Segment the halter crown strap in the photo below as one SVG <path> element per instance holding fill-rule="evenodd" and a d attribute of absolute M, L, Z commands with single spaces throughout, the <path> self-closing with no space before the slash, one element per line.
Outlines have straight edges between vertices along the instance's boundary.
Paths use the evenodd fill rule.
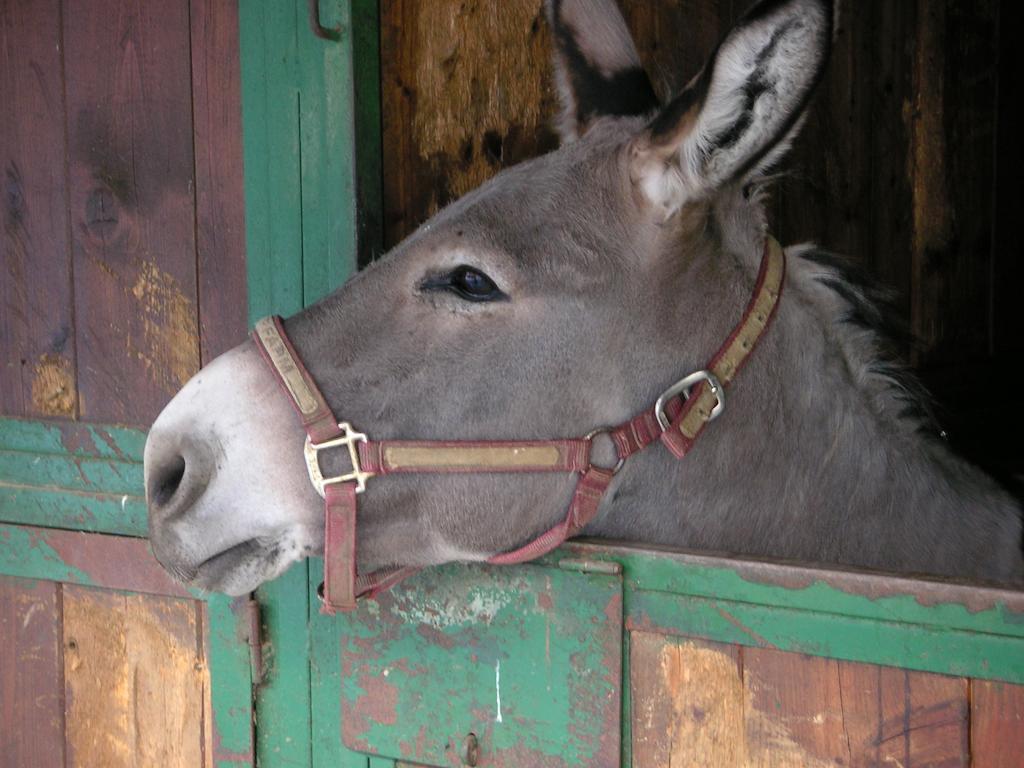
<path fill-rule="evenodd" d="M 741 320 L 725 343 L 706 368 L 722 387 L 728 387 L 751 354 L 774 316 L 781 296 L 785 273 L 785 255 L 781 246 L 773 237 L 768 236 L 754 292 Z M 724 396 L 721 392 L 715 392 L 710 380 L 706 379 L 697 386 L 669 427 L 661 435 L 661 441 L 678 458 L 684 457 L 714 415 L 714 409 Z"/>
<path fill-rule="evenodd" d="M 356 535 L 357 499 L 368 479 L 379 475 L 409 473 L 514 473 L 559 472 L 579 474 L 575 491 L 564 519 L 520 548 L 489 557 L 490 564 L 522 563 L 537 558 L 579 533 L 595 517 L 608 486 L 629 456 L 660 439 L 673 454 L 682 459 L 705 428 L 724 408 L 725 391 L 768 327 L 777 308 L 784 280 L 785 256 L 780 244 L 768 237 L 755 290 L 741 320 L 705 370 L 687 376 L 668 389 L 653 407 L 614 429 L 599 429 L 582 438 L 539 441 L 430 441 L 398 440 L 372 441 L 335 416 L 287 336 L 279 317 L 264 318 L 255 325 L 252 338 L 289 398 L 307 434 L 305 454 L 311 481 L 325 501 L 325 542 L 323 598 L 323 613 L 354 610 L 358 596 L 376 594 L 419 570 L 413 567 L 393 568 L 362 575 L 356 570 Z M 613 467 L 594 466 L 591 457 L 592 439 L 606 432 L 615 444 L 619 462 Z M 345 449 L 352 471 L 326 478 L 319 465 L 320 450 Z"/>

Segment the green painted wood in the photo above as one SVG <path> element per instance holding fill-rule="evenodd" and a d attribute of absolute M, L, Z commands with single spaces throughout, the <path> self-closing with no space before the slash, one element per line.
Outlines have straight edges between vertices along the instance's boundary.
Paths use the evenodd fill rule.
<path fill-rule="evenodd" d="M 18 451 L 36 454 L 54 454 L 142 463 L 146 432 L 137 429 L 101 424 L 88 424 L 77 422 L 54 422 L 6 418 L 0 417 L 0 451 Z"/>
<path fill-rule="evenodd" d="M 0 574 L 22 578 L 39 579 L 92 586 L 97 586 L 93 578 L 85 571 L 80 568 L 66 564 L 57 550 L 45 541 L 36 536 L 30 528 L 12 525 L 0 524 Z"/>
<path fill-rule="evenodd" d="M 176 581 L 160 566 L 152 555 L 147 541 L 137 538 L 0 523 L 0 574 L 104 588 L 126 592 L 205 599 L 206 593 L 200 590 L 187 588 Z"/>
<path fill-rule="evenodd" d="M 342 668 L 340 652 L 342 640 L 351 631 L 350 618 L 343 615 L 329 616 L 321 614 L 316 608 L 318 604 L 317 589 L 322 580 L 323 562 L 321 558 L 310 559 L 308 600 L 314 608 L 310 616 L 310 645 L 313 766 L 335 768 L 367 768 L 367 755 L 347 749 L 341 741 L 342 712 L 341 701 Z M 380 768 L 393 766 L 393 761 L 371 758 L 370 765 Z"/>
<path fill-rule="evenodd" d="M 302 306 L 301 246 L 302 240 L 299 115 L 297 25 L 301 11 L 297 2 L 272 2 L 268 0 L 240 0 L 239 8 L 247 273 L 250 322 L 273 311 L 291 313 Z"/>
<path fill-rule="evenodd" d="M 309 305 L 336 288 L 356 269 L 356 217 L 354 160 L 355 132 L 354 92 L 351 54 L 352 28 L 349 2 L 322 0 L 321 19 L 324 26 L 341 28 L 339 42 L 316 38 L 305 26 L 299 29 L 299 68 L 298 72 L 301 182 L 303 304 Z"/>
<path fill-rule="evenodd" d="M 353 169 L 354 122 L 349 5 L 336 0 L 321 2 L 321 19 L 325 26 L 343 25 L 340 42 L 320 40 L 309 31 L 306 0 L 241 0 L 240 13 L 247 253 L 250 323 L 269 313 L 292 314 L 338 286 L 356 265 L 355 185 Z M 316 711 L 328 714 L 334 672 L 318 666 L 316 680 L 310 679 L 311 604 L 307 588 L 316 575 L 305 561 L 256 592 L 261 608 L 265 646 L 266 676 L 259 689 L 257 707 L 257 749 L 262 767 L 335 765 L 342 751 L 337 720 L 332 728 L 320 716 L 319 738 L 312 721 L 311 688 L 314 683 L 321 699 Z M 359 756 L 351 765 L 366 766 L 366 758 Z"/>
<path fill-rule="evenodd" d="M 621 576 L 529 565 L 494 568 L 466 565 L 452 565 L 422 571 L 393 591 L 361 604 L 348 618 L 342 637 L 342 732 L 346 746 L 386 757 L 435 766 L 450 765 L 470 732 L 479 740 L 482 762 L 500 761 L 503 765 L 576 765 L 611 766 L 619 764 L 622 614 Z"/>
<path fill-rule="evenodd" d="M 621 766 L 633 766 L 632 749 L 632 714 L 631 671 L 630 631 L 623 631 L 622 644 L 622 694 L 620 723 L 621 721 Z M 624 593 L 624 612 L 626 598 Z"/>
<path fill-rule="evenodd" d="M 247 273 L 250 323 L 269 313 L 291 314 L 302 307 L 302 199 L 300 154 L 299 31 L 308 29 L 300 23 L 301 3 L 266 0 L 242 0 L 239 9 L 246 220 Z M 265 673 L 257 693 L 256 714 L 257 753 L 263 766 L 311 766 L 308 643 L 308 603 L 305 586 L 309 567 L 303 562 L 256 591 L 261 610 Z"/>
<path fill-rule="evenodd" d="M 253 736 L 253 695 L 249 645 L 249 623 L 245 605 L 247 598 L 232 600 L 222 595 L 211 595 L 207 601 L 208 643 L 213 719 L 214 765 L 220 767 L 256 766 Z"/>
<path fill-rule="evenodd" d="M 551 562 L 567 556 L 612 560 L 622 565 L 628 590 L 684 595 L 883 621 L 893 621 L 959 630 L 1024 638 L 1024 592 L 860 572 L 778 564 L 687 553 L 678 553 L 594 544 L 571 544 L 546 559 Z"/>
<path fill-rule="evenodd" d="M 33 454 L 17 451 L 0 451 L 0 482 L 7 484 L 61 488 L 82 491 L 102 490 L 107 493 L 137 495 L 143 487 L 142 465 L 105 459 L 95 459 L 53 454 Z"/>
<path fill-rule="evenodd" d="M 66 489 L 42 488 L 0 482 L 0 521 L 14 523 L 140 537 L 146 536 L 148 531 L 147 513 L 144 496 L 136 495 L 74 491 Z"/>
<path fill-rule="evenodd" d="M 147 528 L 142 472 L 142 455 L 146 433 L 139 430 L 96 424 L 0 419 L 0 521 L 137 536 L 145 535 Z"/>
<path fill-rule="evenodd" d="M 627 624 L 630 628 L 748 646 L 772 648 L 811 655 L 950 675 L 1024 683 L 1024 641 L 1017 637 L 970 632 L 938 626 L 856 618 L 820 611 L 806 611 L 740 602 L 633 590 L 626 597 Z"/>

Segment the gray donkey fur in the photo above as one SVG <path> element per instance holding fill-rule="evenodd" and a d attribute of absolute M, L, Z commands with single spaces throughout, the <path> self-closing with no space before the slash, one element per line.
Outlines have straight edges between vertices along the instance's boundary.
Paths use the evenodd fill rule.
<path fill-rule="evenodd" d="M 438 214 L 403 243 L 327 299 L 286 321 L 286 329 L 337 415 L 376 439 L 542 439 L 581 435 L 598 426 L 619 424 L 649 406 L 666 386 L 705 365 L 738 321 L 752 293 L 767 230 L 760 181 L 783 155 L 827 59 L 833 28 L 832 7 L 821 0 L 771 0 L 754 5 L 687 89 L 665 107 L 658 104 L 613 1 L 552 0 L 547 11 L 555 34 L 563 145 L 558 151 L 505 171 Z M 776 319 L 729 392 L 727 409 L 680 462 L 658 444 L 629 459 L 585 534 L 683 548 L 1021 583 L 1021 509 L 996 483 L 952 453 L 930 422 L 912 376 L 888 358 L 873 289 L 849 280 L 841 260 L 805 245 L 788 249 L 788 274 Z M 322 510 L 300 473 L 301 430 L 248 342 L 190 382 L 155 424 L 146 453 L 153 547 L 164 563 L 185 580 L 237 594 L 274 575 L 300 556 L 322 550 Z M 359 569 L 482 559 L 525 543 L 564 516 L 575 479 L 566 476 L 430 475 L 373 479 L 359 503 Z M 185 466 L 212 454 L 220 456 L 217 472 L 180 473 L 168 493 L 165 468 L 181 456 Z M 255 393 L 268 417 L 259 424 L 231 415 L 231 408 L 254 410 L 254 402 L 222 395 L 226 385 Z M 262 494 L 245 513 L 219 501 L 263 477 Z M 465 266 L 486 277 L 467 286 Z"/>

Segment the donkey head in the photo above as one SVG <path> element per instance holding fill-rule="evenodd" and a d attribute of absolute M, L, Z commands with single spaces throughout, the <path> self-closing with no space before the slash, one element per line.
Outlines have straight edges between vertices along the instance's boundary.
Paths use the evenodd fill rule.
<path fill-rule="evenodd" d="M 833 25 L 831 0 L 767 0 L 754 6 L 718 47 L 700 74 L 666 106 L 659 105 L 614 0 L 552 0 L 547 11 L 557 45 L 555 64 L 562 105 L 560 150 L 505 171 L 439 213 L 395 249 L 323 301 L 285 321 L 287 332 L 337 416 L 377 439 L 544 439 L 579 435 L 633 416 L 692 364 L 698 367 L 747 298 L 762 250 L 765 216 L 752 186 L 783 154 L 828 57 Z M 189 382 L 155 421 L 146 448 L 146 483 L 153 549 L 166 567 L 185 581 L 234 594 L 247 592 L 304 556 L 323 551 L 323 507 L 307 479 L 301 449 L 305 434 L 251 341 L 218 358 Z M 485 558 L 523 544 L 563 516 L 575 480 L 564 476 L 397 476 L 370 486 L 361 498 L 357 558 L 360 570 Z"/>

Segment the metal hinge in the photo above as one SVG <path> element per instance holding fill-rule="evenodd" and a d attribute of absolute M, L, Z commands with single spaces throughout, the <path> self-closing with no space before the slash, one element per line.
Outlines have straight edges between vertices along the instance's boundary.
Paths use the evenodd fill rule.
<path fill-rule="evenodd" d="M 622 568 L 621 564 L 615 561 L 607 560 L 598 560 L 583 558 L 567 558 L 559 561 L 558 565 L 560 569 L 565 570 L 591 574 L 614 575 L 622 575 Z"/>
<path fill-rule="evenodd" d="M 252 686 L 258 686 L 263 682 L 264 670 L 262 639 L 262 628 L 259 603 L 251 597 L 247 602 L 245 608 L 247 619 L 248 634 L 247 641 L 249 648 Z"/>

